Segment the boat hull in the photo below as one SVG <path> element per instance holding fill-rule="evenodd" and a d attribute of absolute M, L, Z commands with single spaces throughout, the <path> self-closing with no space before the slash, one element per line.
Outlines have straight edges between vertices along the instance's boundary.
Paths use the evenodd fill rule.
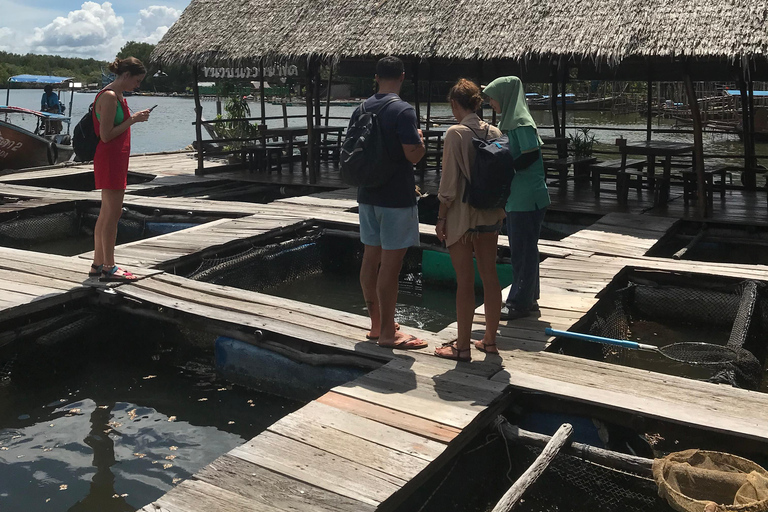
<path fill-rule="evenodd" d="M 12 124 L 0 121 L 0 170 L 11 169 L 19 169 L 51 165 L 69 160 L 73 153 L 72 145 L 57 144 L 45 138 Z"/>

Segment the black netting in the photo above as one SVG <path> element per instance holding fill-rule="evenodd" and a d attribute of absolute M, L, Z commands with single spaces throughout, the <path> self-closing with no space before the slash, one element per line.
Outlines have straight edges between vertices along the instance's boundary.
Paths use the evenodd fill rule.
<path fill-rule="evenodd" d="M 570 511 L 611 512 L 621 511 L 634 512 L 663 512 L 672 510 L 667 503 L 658 497 L 656 483 L 651 479 L 601 466 L 570 455 L 561 453 L 556 456 L 547 469 L 524 495 L 519 505 L 515 507 L 515 511 L 536 512 L 566 512 Z M 511 457 L 520 461 L 515 466 L 530 465 L 541 452 L 541 448 L 517 444 L 510 444 Z"/>
<path fill-rule="evenodd" d="M 239 288 L 255 291 L 262 291 L 280 284 L 323 271 L 323 248 L 320 242 L 323 233 L 317 232 L 305 236 L 257 247 L 251 247 L 241 252 L 227 257 L 203 259 L 198 268 L 186 277 L 195 280 L 224 285 L 234 284 Z M 257 270 L 253 271 L 253 264 L 258 264 Z M 245 264 L 252 267 L 244 270 Z"/>
<path fill-rule="evenodd" d="M 627 286 L 606 293 L 586 317 L 580 332 L 613 339 L 630 340 L 662 347 L 669 357 L 680 363 L 676 365 L 650 363 L 655 355 L 641 354 L 634 350 L 585 342 L 559 341 L 552 348 L 570 354 L 660 371 L 658 366 L 684 376 L 751 389 L 758 389 L 762 380 L 763 370 L 761 362 L 766 356 L 766 334 L 768 330 L 768 301 L 765 297 L 765 285 L 754 281 L 746 281 L 711 289 L 694 286 L 659 285 L 645 280 L 639 283 L 630 281 Z M 684 345 L 680 342 L 704 342 L 704 345 Z"/>
<path fill-rule="evenodd" d="M 79 232 L 80 219 L 76 210 L 54 213 L 31 217 L 11 219 L 0 223 L 0 239 L 15 241 L 32 241 L 56 239 L 75 235 Z"/>
<path fill-rule="evenodd" d="M 714 325 L 730 327 L 733 323 L 740 304 L 741 296 L 740 290 L 736 287 L 730 293 L 707 290 L 693 287 L 668 286 L 636 285 L 634 307 L 640 315 L 657 320 L 669 320 L 677 322 Z"/>

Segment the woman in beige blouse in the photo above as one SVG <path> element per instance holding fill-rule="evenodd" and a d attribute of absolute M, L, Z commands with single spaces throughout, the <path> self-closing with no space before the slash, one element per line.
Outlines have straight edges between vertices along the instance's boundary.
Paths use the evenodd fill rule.
<path fill-rule="evenodd" d="M 446 242 L 457 278 L 457 294 L 456 301 L 458 332 L 457 341 L 436 349 L 435 356 L 461 361 L 471 361 L 470 337 L 475 305 L 473 251 L 477 262 L 477 267 L 483 284 L 486 327 L 484 338 L 475 343 L 476 348 L 485 352 L 498 353 L 495 343 L 501 308 L 501 290 L 496 270 L 496 261 L 498 234 L 505 216 L 503 208 L 488 210 L 479 210 L 462 201 L 464 191 L 470 179 L 470 172 L 475 156 L 475 151 L 472 141 L 473 137 L 491 139 L 501 136 L 501 132 L 496 128 L 484 122 L 475 113 L 482 103 L 480 89 L 472 82 L 462 78 L 451 89 L 448 96 L 454 117 L 460 123 L 449 128 L 445 134 L 442 164 L 442 174 L 438 196 L 440 203 L 436 233 L 438 238 Z"/>

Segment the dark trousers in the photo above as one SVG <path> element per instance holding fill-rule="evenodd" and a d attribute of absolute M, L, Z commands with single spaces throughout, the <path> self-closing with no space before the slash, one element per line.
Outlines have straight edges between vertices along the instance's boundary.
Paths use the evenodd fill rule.
<path fill-rule="evenodd" d="M 514 280 L 509 294 L 506 300 L 506 305 L 521 311 L 530 310 L 534 301 L 538 300 L 540 292 L 539 275 L 539 261 L 538 240 L 547 207 L 535 211 L 507 212 L 507 232 L 509 241 Z"/>

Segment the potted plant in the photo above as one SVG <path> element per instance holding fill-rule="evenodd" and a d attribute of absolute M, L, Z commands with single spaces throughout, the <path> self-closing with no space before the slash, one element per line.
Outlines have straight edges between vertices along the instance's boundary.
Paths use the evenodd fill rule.
<path fill-rule="evenodd" d="M 590 134 L 590 128 L 583 128 L 569 135 L 568 151 L 574 158 L 580 158 L 591 157 L 593 152 L 593 145 L 596 140 L 594 135 Z"/>

